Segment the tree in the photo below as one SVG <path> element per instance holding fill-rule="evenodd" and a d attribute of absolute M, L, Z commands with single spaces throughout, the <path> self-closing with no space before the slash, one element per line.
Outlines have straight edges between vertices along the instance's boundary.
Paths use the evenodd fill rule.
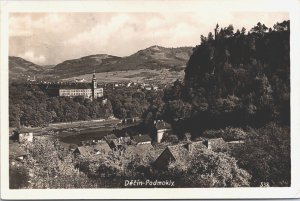
<path fill-rule="evenodd" d="M 173 100 L 175 101 L 170 101 L 165 105 L 164 114 L 166 118 L 172 121 L 175 120 L 183 119 L 188 118 L 191 116 L 191 112 L 192 108 L 190 104 L 182 101 L 183 100 Z"/>
<path fill-rule="evenodd" d="M 29 176 L 29 172 L 26 167 L 25 167 L 22 165 L 15 166 L 10 164 L 9 169 L 9 188 L 12 189 L 19 189 L 28 187 L 28 182 L 30 178 Z"/>
<path fill-rule="evenodd" d="M 273 123 L 271 123 L 262 128 L 258 129 L 253 129 L 249 128 L 247 140 L 243 146 L 236 147 L 233 151 L 233 155 L 239 162 L 239 166 L 243 168 L 249 172 L 252 176 L 251 183 L 253 184 L 250 186 L 259 186 L 263 182 L 267 182 L 271 186 L 290 186 L 291 169 L 290 152 L 290 132 L 289 128 L 280 126 Z"/>
<path fill-rule="evenodd" d="M 261 24 L 259 21 L 256 26 L 253 27 L 250 31 L 253 33 L 257 33 L 261 35 L 265 35 L 264 34 L 268 29 L 269 28 L 264 25 L 266 24 Z"/>
<path fill-rule="evenodd" d="M 232 24 L 228 25 L 230 26 L 224 28 L 224 33 L 226 38 L 227 37 L 228 39 L 228 37 L 232 37 L 234 33 L 234 28 Z"/>
<path fill-rule="evenodd" d="M 209 41 L 213 41 L 214 39 L 214 37 L 211 31 L 210 33 L 209 31 L 207 39 Z"/>
<path fill-rule="evenodd" d="M 21 113 L 21 108 L 20 110 L 19 105 L 15 105 L 9 104 L 9 121 L 10 127 L 15 127 L 19 128 L 21 125 L 20 119 Z"/>
<path fill-rule="evenodd" d="M 89 112 L 88 107 L 87 109 L 84 105 L 80 105 L 78 108 L 78 120 L 88 120 L 90 119 L 89 114 Z"/>
<path fill-rule="evenodd" d="M 277 22 L 273 27 L 275 31 L 289 31 L 290 29 L 290 20 L 286 20 L 288 21 L 284 21 L 280 23 Z"/>
<path fill-rule="evenodd" d="M 243 35 L 245 35 L 246 31 L 247 30 L 243 27 L 242 26 L 241 33 Z"/>
<path fill-rule="evenodd" d="M 163 142 L 178 143 L 178 141 L 179 141 L 177 136 L 175 135 L 169 134 L 167 134 L 163 136 L 162 141 Z"/>
<path fill-rule="evenodd" d="M 205 44 L 207 41 L 207 37 L 203 36 L 203 35 L 200 36 L 201 42 L 201 44 Z"/>
<path fill-rule="evenodd" d="M 245 187 L 250 185 L 251 175 L 246 171 L 238 167 L 237 162 L 234 158 L 227 155 L 223 153 L 218 153 L 208 150 L 201 151 L 197 151 L 189 157 L 189 163 L 183 163 L 184 160 L 177 160 L 174 165 L 170 164 L 169 168 L 169 172 L 171 172 L 174 178 L 176 176 L 180 178 L 178 182 L 185 187 L 232 187 Z"/>

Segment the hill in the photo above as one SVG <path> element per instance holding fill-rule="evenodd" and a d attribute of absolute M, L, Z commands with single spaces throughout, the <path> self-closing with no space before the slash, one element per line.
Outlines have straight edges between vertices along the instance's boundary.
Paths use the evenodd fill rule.
<path fill-rule="evenodd" d="M 60 76 L 58 77 L 65 78 L 80 75 L 92 73 L 94 71 L 99 72 L 110 71 L 112 65 L 114 65 L 117 61 L 121 59 L 120 57 L 104 54 L 95 54 L 97 55 L 92 55 L 83 57 L 78 59 L 67 60 L 54 66 L 51 72 L 49 72 L 53 75 Z"/>
<path fill-rule="evenodd" d="M 187 129 L 192 129 L 197 134 L 201 128 L 222 128 L 228 126 L 238 126 L 242 127 L 247 126 L 259 127 L 265 125 L 271 121 L 277 121 L 289 125 L 290 121 L 290 31 L 289 20 L 284 22 L 275 24 L 273 29 L 259 23 L 254 27 L 247 34 L 238 30 L 234 33 L 233 25 L 226 27 L 219 30 L 217 25 L 215 31 L 215 35 L 209 34 L 208 37 L 201 36 L 201 44 L 195 47 L 185 70 L 185 77 L 183 83 L 175 82 L 173 88 L 165 94 L 166 108 L 173 112 L 165 115 L 167 120 L 171 122 L 182 117 L 181 112 L 185 115 Z"/>
<path fill-rule="evenodd" d="M 26 78 L 29 76 L 31 77 L 37 74 L 37 73 L 41 73 L 44 70 L 43 67 L 26 60 L 20 57 L 10 56 L 9 57 L 9 75 L 10 79 L 14 79 L 19 78 L 21 77 Z"/>
<path fill-rule="evenodd" d="M 61 78 L 68 78 L 80 75 L 89 74 L 95 70 L 97 73 L 117 71 L 137 70 L 142 69 L 158 70 L 163 69 L 169 69 L 179 71 L 185 68 L 185 66 L 189 58 L 192 53 L 192 47 L 167 48 L 159 46 L 151 46 L 151 47 L 141 50 L 136 53 L 126 57 L 119 57 L 103 54 L 94 55 L 83 57 L 78 59 L 68 60 L 56 65 L 50 73 Z"/>

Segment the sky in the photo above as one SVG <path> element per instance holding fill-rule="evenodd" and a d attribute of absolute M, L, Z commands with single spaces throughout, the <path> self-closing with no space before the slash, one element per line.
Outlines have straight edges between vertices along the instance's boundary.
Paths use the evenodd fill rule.
<path fill-rule="evenodd" d="M 10 13 L 9 18 L 9 56 L 18 56 L 37 64 L 42 65 L 54 65 L 69 59 L 74 59 L 93 54 L 108 54 L 118 56 L 128 56 L 142 49 L 155 45 L 167 47 L 195 46 L 199 44 L 201 34 L 207 36 L 208 32 L 213 30 L 217 23 L 222 27 L 232 24 L 236 30 L 244 27 L 248 31 L 259 22 L 264 23 L 267 27 L 271 27 L 277 22 L 289 19 L 288 13 L 284 12 L 220 12 L 215 13 L 202 11 L 196 12 L 132 13 L 109 12 L 95 13 Z"/>

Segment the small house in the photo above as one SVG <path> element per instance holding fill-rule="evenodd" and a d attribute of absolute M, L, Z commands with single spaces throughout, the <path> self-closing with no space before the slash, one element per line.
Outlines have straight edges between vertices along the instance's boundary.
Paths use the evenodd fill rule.
<path fill-rule="evenodd" d="M 103 143 L 99 143 L 93 146 L 92 146 L 97 152 L 96 154 L 102 153 L 105 154 L 109 154 L 107 153 L 111 152 L 111 150 L 110 146 L 106 143 L 105 142 Z"/>
<path fill-rule="evenodd" d="M 156 120 L 158 121 L 154 121 L 155 130 L 157 135 L 157 142 L 160 143 L 162 139 L 164 134 L 171 131 L 172 129 L 171 125 L 168 123 L 162 120 Z"/>
<path fill-rule="evenodd" d="M 139 145 L 140 144 L 151 144 L 152 139 L 151 138 L 149 135 L 144 135 L 138 134 L 140 135 L 133 136 L 132 139 L 135 143 L 135 144 Z"/>
<path fill-rule="evenodd" d="M 126 147 L 125 150 L 126 153 L 134 155 L 142 155 L 148 153 L 152 148 L 153 150 L 153 146 L 150 144 L 140 144 L 136 145 L 131 145 Z"/>
<path fill-rule="evenodd" d="M 23 147 L 21 147 L 19 143 L 11 143 L 13 144 L 9 144 L 9 158 L 15 160 L 22 160 L 26 158 L 29 154 Z"/>
<path fill-rule="evenodd" d="M 88 146 L 81 146 L 76 148 L 73 153 L 74 153 L 75 157 L 76 156 L 80 155 L 84 157 L 87 157 L 100 154 L 108 154 L 111 150 L 110 146 L 106 143 L 99 143 L 99 144 Z"/>
<path fill-rule="evenodd" d="M 33 133 L 26 129 L 21 129 L 21 130 L 18 135 L 18 139 L 20 143 L 29 142 L 33 142 Z"/>
<path fill-rule="evenodd" d="M 178 160 L 186 160 L 187 157 L 189 153 L 188 154 L 188 150 L 184 147 L 180 145 L 174 145 L 172 146 L 168 146 L 159 156 L 155 161 L 154 164 L 155 167 L 161 169 L 167 169 L 169 164 Z"/>
<path fill-rule="evenodd" d="M 79 146 L 81 147 L 77 147 L 74 151 L 75 152 L 73 152 L 75 156 L 79 156 L 80 155 L 84 157 L 86 157 L 90 156 L 90 148 L 87 146 Z"/>

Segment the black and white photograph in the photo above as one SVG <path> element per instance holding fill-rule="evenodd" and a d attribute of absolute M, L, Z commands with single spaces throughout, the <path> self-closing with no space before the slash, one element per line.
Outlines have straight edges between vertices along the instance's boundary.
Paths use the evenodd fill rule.
<path fill-rule="evenodd" d="M 30 8 L 25 4 L 24 9 L 7 12 L 7 42 L 0 43 L 7 46 L 6 54 L 1 53 L 1 59 L 5 58 L 7 70 L 1 70 L 8 82 L 0 87 L 6 88 L 6 107 L 7 115 L 1 112 L 1 143 L 6 143 L 7 151 L 1 146 L 1 153 L 6 159 L 7 178 L 5 182 L 8 191 L 21 190 L 31 190 L 60 189 L 87 190 L 107 189 L 111 190 L 126 189 L 132 192 L 150 189 L 160 190 L 167 189 L 189 190 L 246 189 L 289 189 L 293 188 L 292 169 L 291 122 L 295 121 L 291 115 L 293 108 L 291 102 L 291 58 L 291 33 L 293 29 L 293 16 L 287 8 L 276 10 L 246 9 L 235 1 L 195 1 L 196 8 L 177 11 L 158 9 L 147 9 L 145 5 L 128 4 L 128 10 L 123 5 L 114 10 L 109 2 L 104 2 L 104 7 L 98 10 L 80 8 L 80 12 L 68 10 L 46 10 L 45 5 L 40 2 L 42 9 Z M 170 9 L 186 3 L 182 1 L 156 1 L 148 4 L 155 8 L 171 5 Z M 244 1 L 255 8 L 259 8 L 259 1 Z M 236 2 L 236 7 L 223 7 Z M 125 4 L 116 0 L 113 4 Z M 271 1 L 262 1 L 264 6 Z M 121 194 L 115 196 L 122 199 Z"/>

